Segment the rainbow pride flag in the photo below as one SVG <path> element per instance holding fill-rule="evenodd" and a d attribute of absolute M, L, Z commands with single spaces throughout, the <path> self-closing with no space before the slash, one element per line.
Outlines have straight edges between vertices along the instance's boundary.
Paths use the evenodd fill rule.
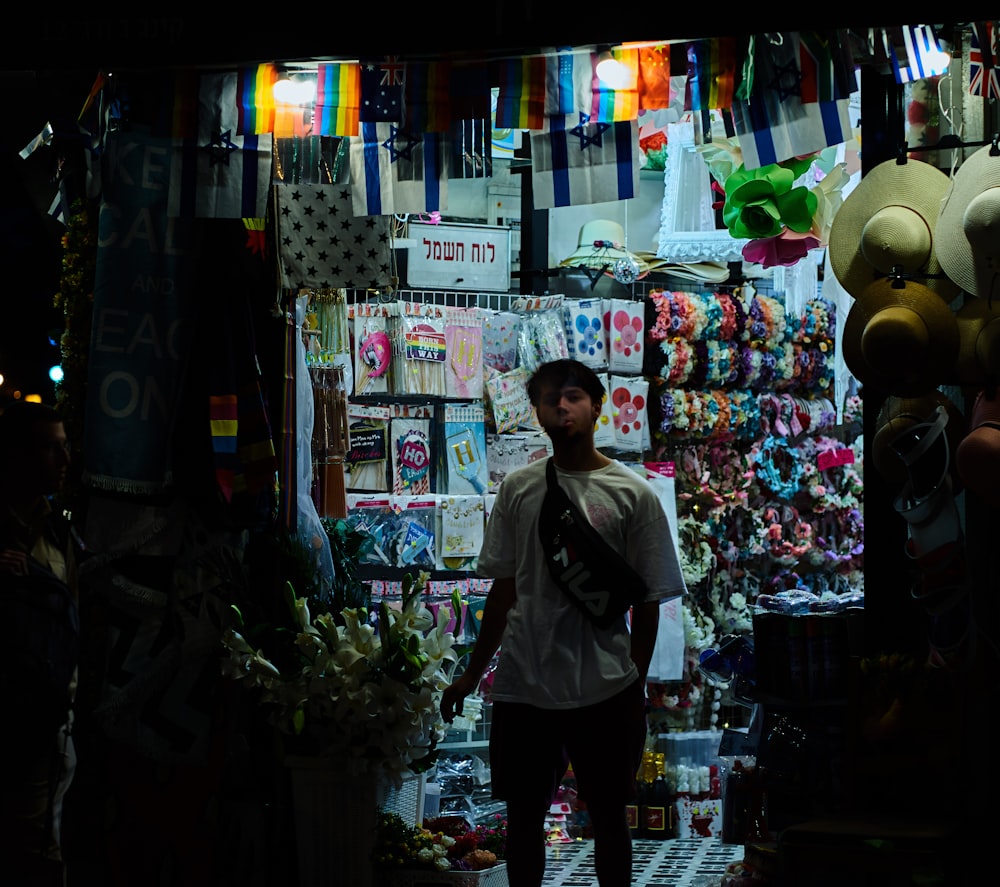
<path fill-rule="evenodd" d="M 275 103 L 273 93 L 273 87 L 278 77 L 276 66 L 270 63 L 264 63 L 241 69 L 238 73 L 238 112 L 237 135 L 254 135 L 274 132 Z"/>
<path fill-rule="evenodd" d="M 495 127 L 500 128 L 541 130 L 545 119 L 547 62 L 544 57 L 530 56 L 498 62 L 496 79 L 499 89 L 495 117 Z"/>
<path fill-rule="evenodd" d="M 354 136 L 359 135 L 361 91 L 361 77 L 360 64 L 356 62 L 326 63 L 318 65 L 316 100 L 314 114 L 314 133 L 323 136 Z"/>
<path fill-rule="evenodd" d="M 639 103 L 638 85 L 639 67 L 638 50 L 625 48 L 617 48 L 611 51 L 614 58 L 629 72 L 624 83 L 613 86 L 601 79 L 597 73 L 597 54 L 591 54 L 593 69 L 593 101 L 591 115 L 591 122 L 609 123 L 638 119 Z"/>

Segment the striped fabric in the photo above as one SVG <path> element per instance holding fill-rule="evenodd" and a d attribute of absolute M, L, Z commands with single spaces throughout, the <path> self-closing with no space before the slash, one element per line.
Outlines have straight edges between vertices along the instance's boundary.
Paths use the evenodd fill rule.
<path fill-rule="evenodd" d="M 238 74 L 234 72 L 202 72 L 198 84 L 197 128 L 194 137 L 176 140 L 171 159 L 167 213 L 171 217 L 228 218 L 264 218 L 271 181 L 272 133 L 236 135 L 238 111 Z"/>
<path fill-rule="evenodd" d="M 275 103 L 273 93 L 273 87 L 278 78 L 277 67 L 269 62 L 239 69 L 237 90 L 239 103 L 238 110 L 237 135 L 256 135 L 274 132 Z"/>
<path fill-rule="evenodd" d="M 931 25 L 906 25 L 898 29 L 887 29 L 883 32 L 887 43 L 887 53 L 891 62 L 895 78 L 898 83 L 905 83 L 943 74 L 947 69 L 949 59 L 942 55 Z M 898 41 L 892 37 L 893 32 L 898 36 Z"/>
<path fill-rule="evenodd" d="M 638 51 L 634 49 L 616 48 L 611 52 L 615 59 L 628 70 L 629 76 L 623 85 L 614 87 L 600 78 L 597 73 L 597 55 L 592 53 L 591 60 L 593 67 L 593 98 L 591 110 L 591 120 L 600 123 L 609 123 L 637 119 L 639 108 L 638 81 L 639 68 Z"/>
<path fill-rule="evenodd" d="M 339 63 L 320 63 L 317 69 L 317 88 L 314 112 L 314 134 L 322 136 L 356 136 L 359 132 L 361 89 L 360 64 L 355 62 Z"/>
<path fill-rule="evenodd" d="M 998 78 L 998 62 L 995 38 L 997 23 L 993 21 L 978 21 L 972 23 L 972 32 L 969 48 L 969 90 L 972 95 L 995 99 L 1000 98 L 1000 78 Z"/>
<path fill-rule="evenodd" d="M 551 118 L 549 132 L 531 135 L 533 205 L 535 209 L 606 202 L 638 196 L 639 171 L 638 120 L 609 123 L 590 122 L 584 114 L 576 125 L 569 125 L 566 118 Z"/>
<path fill-rule="evenodd" d="M 496 81 L 499 86 L 495 123 L 497 128 L 541 130 L 545 119 L 546 78 L 547 62 L 543 56 L 527 56 L 517 59 L 502 60 L 497 65 Z"/>
<path fill-rule="evenodd" d="M 449 60 L 425 62 L 408 62 L 404 95 L 403 119 L 405 128 L 414 132 L 447 132 L 452 122 L 450 91 L 452 66 Z"/>
<path fill-rule="evenodd" d="M 354 214 L 365 216 L 439 211 L 446 208 L 448 174 L 445 155 L 447 138 L 437 133 L 408 134 L 391 123 L 362 123 L 360 136 L 350 138 L 350 166 Z"/>
<path fill-rule="evenodd" d="M 805 102 L 801 96 L 800 45 L 798 33 L 782 32 L 782 41 L 752 38 L 748 56 L 753 72 L 753 79 L 746 97 L 742 86 L 732 105 L 734 127 L 740 144 L 745 168 L 751 170 L 799 156 L 805 156 L 849 140 L 854 136 L 849 116 L 849 95 L 836 99 Z"/>
<path fill-rule="evenodd" d="M 589 52 L 584 53 L 563 49 L 553 54 L 546 54 L 546 87 L 544 112 L 547 117 L 562 117 L 591 112 L 593 71 Z"/>
<path fill-rule="evenodd" d="M 734 98 L 735 42 L 731 37 L 692 41 L 687 47 L 688 65 L 688 76 L 685 87 L 685 110 L 730 109 Z"/>

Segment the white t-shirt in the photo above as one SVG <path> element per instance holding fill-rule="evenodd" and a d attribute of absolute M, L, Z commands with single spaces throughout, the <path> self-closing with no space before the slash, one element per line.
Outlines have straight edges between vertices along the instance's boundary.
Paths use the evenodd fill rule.
<path fill-rule="evenodd" d="M 630 657 L 630 638 L 625 615 L 610 629 L 597 629 L 553 581 L 546 566 L 536 524 L 546 490 L 545 458 L 508 474 L 500 486 L 487 526 L 476 572 L 486 577 L 515 579 L 517 600 L 509 612 L 491 693 L 496 700 L 526 703 L 549 709 L 582 707 L 608 699 L 636 680 L 637 671 Z M 629 564 L 643 576 L 648 588 L 647 600 L 661 600 L 684 595 L 686 589 L 664 510 L 654 490 L 645 480 L 616 460 L 601 469 L 579 472 L 556 469 L 560 485 L 610 545 L 622 552 Z"/>

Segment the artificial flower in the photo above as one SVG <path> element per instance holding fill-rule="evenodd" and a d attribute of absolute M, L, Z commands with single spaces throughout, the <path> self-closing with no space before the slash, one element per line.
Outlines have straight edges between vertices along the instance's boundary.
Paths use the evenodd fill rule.
<path fill-rule="evenodd" d="M 817 203 L 817 197 L 807 187 L 794 185 L 797 173 L 783 164 L 771 164 L 750 171 L 741 166 L 728 177 L 725 184 L 726 200 L 723 210 L 723 220 L 733 237 L 755 239 L 777 236 L 784 226 L 799 232 L 809 232 Z"/>
<path fill-rule="evenodd" d="M 820 241 L 811 233 L 799 233 L 785 227 L 775 236 L 751 240 L 743 247 L 742 254 L 745 261 L 760 265 L 765 268 L 794 265 L 807 255 L 809 251 L 820 246 Z"/>
<path fill-rule="evenodd" d="M 270 657 L 250 640 L 237 610 L 237 624 L 224 632 L 221 640 L 229 655 L 222 663 L 222 674 L 257 692 L 270 720 L 283 734 L 307 737 L 323 755 L 335 757 L 347 770 L 357 773 L 373 772 L 400 785 L 404 771 L 423 772 L 436 761 L 436 746 L 447 730 L 439 711 L 440 694 L 450 681 L 457 658 L 453 634 L 446 630 L 452 616 L 447 607 L 439 607 L 436 620 L 422 600 L 429 573 L 421 573 L 416 581 L 404 577 L 402 601 L 397 606 L 383 600 L 373 615 L 364 607 L 348 607 L 337 613 L 311 614 L 308 600 L 297 596 L 290 583 L 286 583 L 287 607 L 293 628 L 272 632 L 269 642 L 290 639 L 292 651 L 279 650 L 280 656 Z M 456 599 L 453 604 L 456 613 L 460 605 Z"/>

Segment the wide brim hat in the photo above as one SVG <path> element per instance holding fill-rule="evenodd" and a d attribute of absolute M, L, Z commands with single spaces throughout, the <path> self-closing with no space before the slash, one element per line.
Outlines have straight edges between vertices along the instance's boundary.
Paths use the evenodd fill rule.
<path fill-rule="evenodd" d="M 833 219 L 829 233 L 828 256 L 834 274 L 845 290 L 856 298 L 871 282 L 889 276 L 898 265 L 904 275 L 932 289 L 949 301 L 958 296 L 958 285 L 943 275 L 934 236 L 942 201 L 950 183 L 949 177 L 937 167 L 919 160 L 908 159 L 905 163 L 886 161 L 871 169 L 844 200 Z"/>
<path fill-rule="evenodd" d="M 956 172 L 944 197 L 935 232 L 936 251 L 944 273 L 962 290 L 979 298 L 1000 299 L 1000 155 L 994 155 L 992 147 L 988 146 L 978 150 L 963 162 Z"/>
<path fill-rule="evenodd" d="M 958 350 L 959 336 L 955 314 L 944 300 L 927 286 L 911 281 L 880 280 L 869 284 L 859 295 L 847 314 L 842 335 L 842 352 L 846 366 L 861 383 L 868 384 L 884 393 L 907 397 L 922 395 L 939 386 L 952 373 Z"/>
<path fill-rule="evenodd" d="M 871 457 L 876 470 L 888 483 L 902 486 L 908 479 L 907 466 L 891 444 L 902 435 L 915 427 L 931 420 L 937 407 L 943 405 L 949 418 L 944 432 L 948 439 L 949 451 L 954 454 L 965 433 L 965 418 L 956 404 L 940 390 L 933 390 L 925 394 L 915 397 L 886 396 L 876 419 L 876 430 L 871 441 Z M 952 470 L 953 491 L 959 490 L 957 472 Z"/>
<path fill-rule="evenodd" d="M 985 389 L 978 393 L 970 415 L 969 430 L 958 446 L 956 453 L 956 462 L 958 473 L 968 490 L 987 503 L 994 506 L 1000 505 L 1000 394 L 994 389 Z"/>
<path fill-rule="evenodd" d="M 635 263 L 637 279 L 648 274 L 652 267 L 650 262 L 642 256 L 627 249 L 625 245 L 625 234 L 623 226 L 615 221 L 599 219 L 589 221 L 582 226 L 579 233 L 577 249 L 559 263 L 559 267 L 581 267 L 614 275 L 615 263 L 621 260 L 630 260 Z"/>
<path fill-rule="evenodd" d="M 955 313 L 959 334 L 959 344 L 954 371 L 948 379 L 950 383 L 966 387 L 974 386 L 981 387 L 987 383 L 1000 380 L 1000 298 L 991 304 L 986 298 L 971 297 Z"/>

